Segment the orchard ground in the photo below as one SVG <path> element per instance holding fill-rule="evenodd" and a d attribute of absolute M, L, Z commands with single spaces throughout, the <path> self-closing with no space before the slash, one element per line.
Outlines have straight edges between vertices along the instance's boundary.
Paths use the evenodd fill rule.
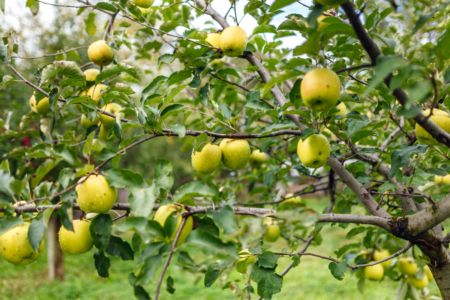
<path fill-rule="evenodd" d="M 77 256 L 64 256 L 65 282 L 50 282 L 47 278 L 47 256 L 46 246 L 43 255 L 36 263 L 23 267 L 15 267 L 0 259 L 0 300 L 13 300 L 90 299 L 131 299 L 132 289 L 128 282 L 128 274 L 133 271 L 137 258 L 133 262 L 111 257 L 110 278 L 106 279 L 98 277 L 93 261 L 94 249 L 85 254 Z M 300 266 L 294 269 L 285 276 L 281 293 L 274 295 L 274 299 L 292 300 L 303 299 L 326 300 L 370 300 L 374 299 L 381 300 L 393 299 L 400 282 L 389 280 L 384 280 L 380 282 L 366 282 L 363 295 L 357 289 L 357 278 L 353 276 L 347 271 L 342 282 L 336 280 L 331 276 L 328 267 L 328 262 L 321 259 L 309 257 L 303 257 Z M 174 295 L 169 295 L 165 290 L 160 299 L 183 300 L 187 299 L 208 300 L 231 299 L 234 295 L 230 289 L 222 290 L 219 284 L 220 279 L 210 288 L 203 288 L 203 278 L 191 273 L 176 271 L 181 268 L 174 263 L 168 274 L 174 278 L 176 291 Z M 333 251 L 343 245 L 346 240 L 346 234 L 353 225 L 346 230 L 336 227 L 326 226 L 322 232 L 324 240 L 320 246 L 312 246 L 307 251 L 322 255 L 334 257 Z M 307 198 L 305 202 L 308 207 L 320 211 L 329 204 L 326 197 L 322 199 Z M 197 249 L 189 247 L 188 251 L 197 263 L 201 263 L 205 258 Z M 291 260 L 287 258 L 280 258 L 277 273 L 281 272 Z M 279 239 L 270 250 L 276 251 L 286 246 L 286 241 Z M 433 280 L 428 287 L 433 295 L 440 294 L 436 284 Z M 230 276 L 241 279 L 242 287 L 244 280 L 235 269 Z M 151 283 L 147 288 L 149 293 L 154 294 L 156 285 Z M 252 299 L 257 299 L 256 294 L 252 294 Z M 252 285 L 256 291 L 256 284 L 252 281 Z M 162 288 L 166 289 L 164 281 Z"/>

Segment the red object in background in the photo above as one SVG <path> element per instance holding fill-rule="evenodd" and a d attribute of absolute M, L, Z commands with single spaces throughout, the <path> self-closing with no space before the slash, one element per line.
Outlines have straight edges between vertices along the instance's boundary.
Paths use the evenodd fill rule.
<path fill-rule="evenodd" d="M 28 137 L 23 137 L 21 143 L 22 141 L 22 146 L 27 147 L 31 147 L 31 145 L 30 138 Z"/>

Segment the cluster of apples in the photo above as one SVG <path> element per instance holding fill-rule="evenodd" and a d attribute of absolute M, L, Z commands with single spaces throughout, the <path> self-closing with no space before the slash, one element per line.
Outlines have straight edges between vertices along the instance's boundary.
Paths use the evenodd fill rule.
<path fill-rule="evenodd" d="M 422 289 L 426 287 L 434 278 L 428 266 L 426 264 L 423 268 L 425 272 L 420 277 L 420 269 L 415 261 L 412 257 L 403 257 L 398 259 L 397 265 L 398 271 L 405 276 L 406 276 L 409 283 L 418 289 Z M 364 273 L 365 278 L 376 281 L 378 281 L 382 279 L 384 275 L 384 269 L 391 267 L 391 259 L 376 265 L 365 267 Z M 373 254 L 374 261 L 378 261 L 386 258 L 390 256 L 389 250 L 381 249 L 383 250 L 376 250 Z"/>
<path fill-rule="evenodd" d="M 213 33 L 209 33 L 207 37 L 206 42 L 217 48 L 220 48 L 224 54 L 231 57 L 235 57 L 243 55 L 243 53 L 247 46 L 248 40 L 247 34 L 243 29 L 238 26 L 233 26 L 225 28 L 222 32 Z"/>
<path fill-rule="evenodd" d="M 244 168 L 249 162 L 252 167 L 259 167 L 265 162 L 267 158 L 265 153 L 258 150 L 251 151 L 250 146 L 246 140 L 242 139 L 223 139 L 219 146 L 212 143 L 206 144 L 201 151 L 197 151 L 193 150 L 191 157 L 192 166 L 197 172 L 205 174 L 210 174 L 216 170 L 221 162 L 222 162 L 224 166 L 232 170 L 239 170 Z"/>

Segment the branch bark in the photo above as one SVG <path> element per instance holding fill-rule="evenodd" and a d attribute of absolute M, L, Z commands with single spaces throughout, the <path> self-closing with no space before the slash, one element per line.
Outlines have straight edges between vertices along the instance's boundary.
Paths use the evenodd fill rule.
<path fill-rule="evenodd" d="M 370 225 L 374 225 L 380 227 L 389 231 L 391 231 L 390 219 L 381 217 L 373 216 L 360 215 L 344 214 L 322 214 L 319 218 L 317 222 L 320 223 L 326 222 L 347 223 L 365 224 Z"/>

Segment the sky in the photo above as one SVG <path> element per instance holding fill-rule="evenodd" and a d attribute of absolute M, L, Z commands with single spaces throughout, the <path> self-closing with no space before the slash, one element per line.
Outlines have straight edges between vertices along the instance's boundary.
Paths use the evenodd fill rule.
<path fill-rule="evenodd" d="M 18 30 L 19 25 L 18 18 L 24 18 L 29 20 L 33 18 L 28 8 L 25 5 L 27 0 L 16 0 L 14 1 L 6 1 L 6 9 L 5 14 L 0 12 L 0 23 L 6 24 L 6 26 Z M 284 21 L 287 15 L 295 13 L 308 16 L 308 9 L 300 4 L 294 2 L 294 4 L 283 8 L 284 13 L 275 16 L 271 24 L 277 27 Z M 41 3 L 39 14 L 35 17 L 40 24 L 51 26 L 53 18 L 57 17 L 55 7 Z M 240 25 L 247 33 L 249 37 L 257 25 L 256 21 L 251 15 L 247 14 L 242 20 Z M 283 43 L 282 47 L 292 48 L 303 43 L 304 39 L 299 35 L 280 39 Z M 230 4 L 230 0 L 212 0 L 212 6 L 215 10 L 223 15 L 228 11 Z M 204 15 L 194 20 L 193 25 L 198 29 L 202 29 L 210 26 L 204 26 L 204 22 L 211 19 L 209 15 Z M 240 21 L 244 14 L 244 8 L 248 1 L 242 0 L 238 2 L 237 9 L 238 18 Z M 74 0 L 59 1 L 57 0 L 44 0 L 45 2 L 75 5 L 83 5 Z M 269 41 L 273 39 L 273 34 L 266 33 L 265 36 Z M 302 2 L 307 5 L 311 5 L 312 0 L 306 0 Z M 236 25 L 230 17 L 226 20 L 232 25 Z M 154 5 L 159 6 L 163 0 L 156 0 Z M 75 15 L 77 8 L 67 8 L 67 10 L 73 10 Z M 182 30 L 177 30 L 178 35 L 182 33 Z M 101 1 L 91 1 L 92 4 Z M 270 3 L 274 2 L 270 0 Z M 3 30 L 5 27 L 3 24 Z"/>

